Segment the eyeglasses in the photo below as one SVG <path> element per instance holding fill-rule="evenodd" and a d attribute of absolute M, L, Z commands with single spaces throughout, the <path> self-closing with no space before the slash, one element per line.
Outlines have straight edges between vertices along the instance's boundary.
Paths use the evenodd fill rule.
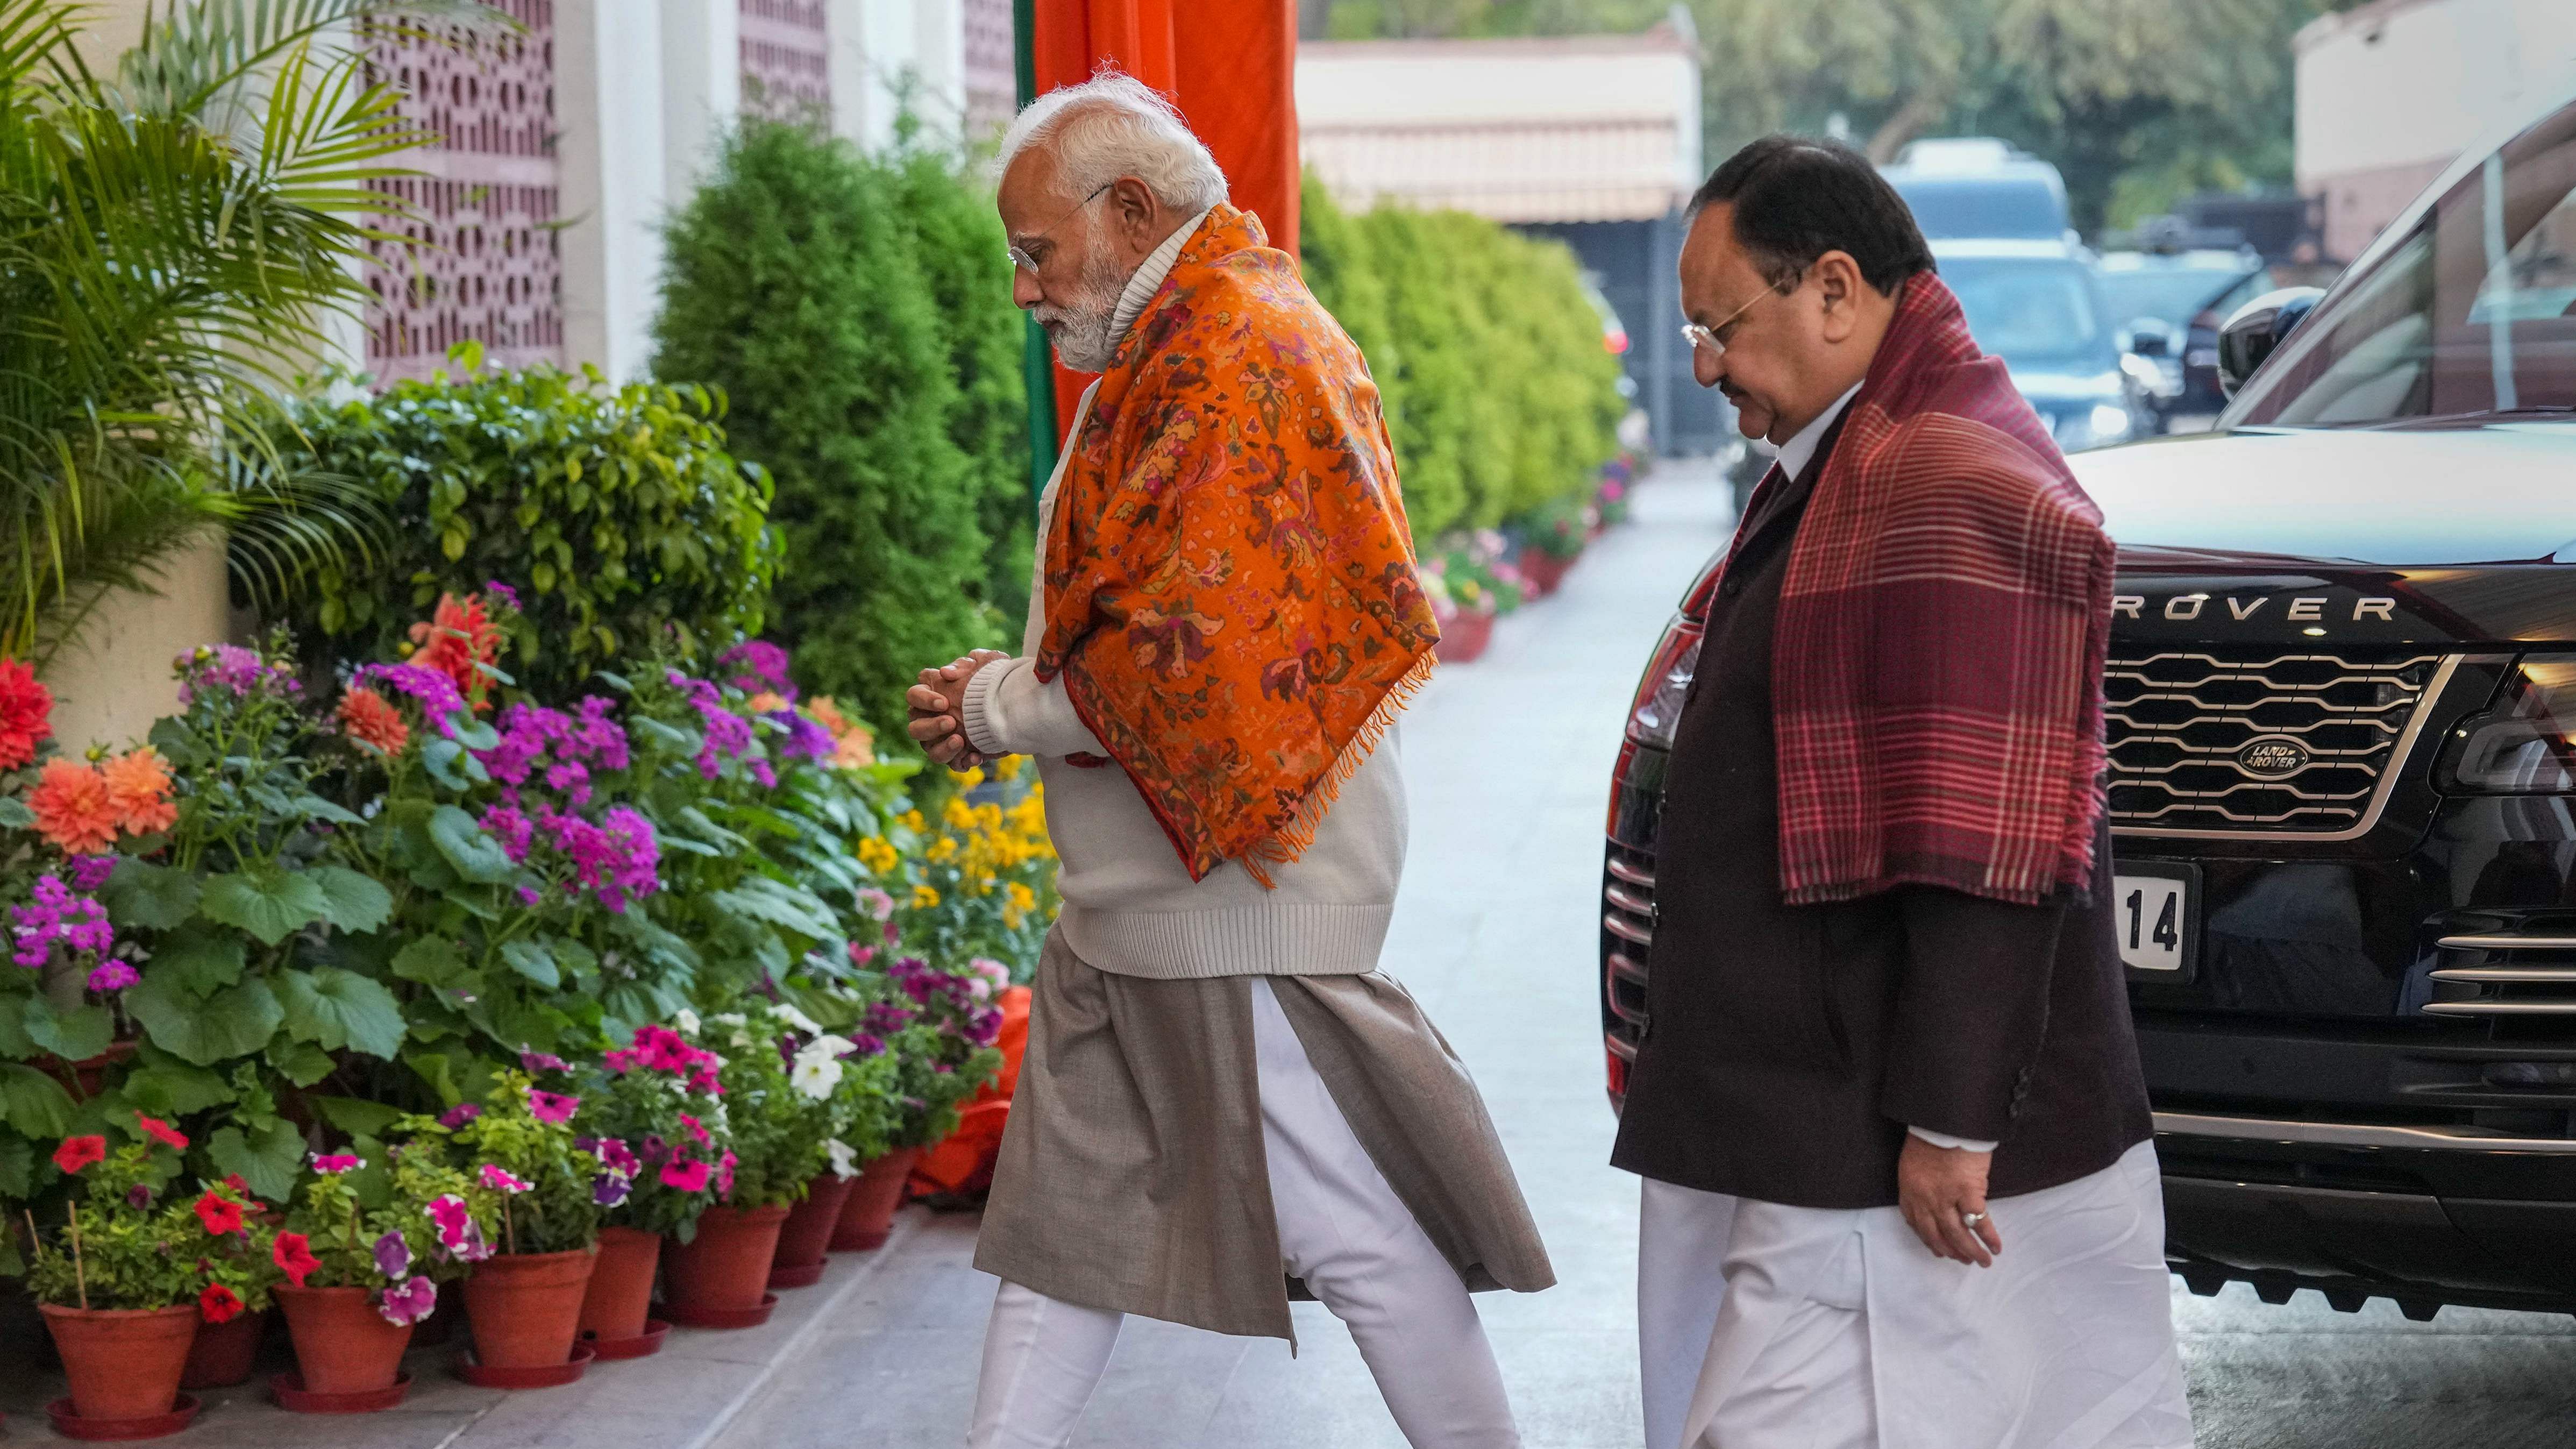
<path fill-rule="evenodd" d="M 1680 330 L 1683 337 L 1694 349 L 1706 349 L 1713 360 L 1722 358 L 1727 348 L 1726 338 L 1722 334 L 1729 332 L 1733 324 L 1761 301 L 1794 291 L 1800 278 L 1795 272 L 1774 282 L 1762 293 L 1750 300 L 1713 327 L 1693 322 L 1683 325 Z"/>
<path fill-rule="evenodd" d="M 1099 187 L 1082 201 L 1062 212 L 1044 228 L 1028 237 L 1029 242 L 1043 239 L 1064 221 L 1085 208 L 1117 183 L 1113 180 Z M 1040 262 L 1031 256 L 1021 244 L 1013 244 L 1006 248 L 1007 255 L 1014 267 L 1034 274 L 1039 270 Z"/>

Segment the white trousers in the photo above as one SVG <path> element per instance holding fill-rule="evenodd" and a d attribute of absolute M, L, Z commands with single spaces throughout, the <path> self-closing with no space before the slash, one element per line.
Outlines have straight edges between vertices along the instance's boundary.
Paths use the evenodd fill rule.
<path fill-rule="evenodd" d="M 1520 1440 L 1495 1360 L 1466 1287 L 1374 1165 L 1312 1066 L 1267 981 L 1251 978 L 1264 1149 L 1283 1262 L 1350 1331 L 1397 1425 L 1414 1449 L 1517 1449 Z M 980 1384 L 968 1440 L 970 1449 L 1060 1449 L 1069 1442 L 1115 1348 L 1125 1315 L 1053 1300 L 1012 1282 L 1001 1284 L 988 1328 Z"/>
<path fill-rule="evenodd" d="M 1991 1204 L 2005 1248 L 1991 1269 L 1948 1263 L 1925 1250 L 1895 1208 L 1837 1211 L 1784 1206 L 1645 1181 L 1641 1198 L 1639 1316 L 1646 1449 L 2182 1449 L 2193 1441 L 2189 1410 L 2171 1322 L 2159 1172 L 2151 1144 L 2141 1143 L 2111 1167 L 2074 1182 Z"/>

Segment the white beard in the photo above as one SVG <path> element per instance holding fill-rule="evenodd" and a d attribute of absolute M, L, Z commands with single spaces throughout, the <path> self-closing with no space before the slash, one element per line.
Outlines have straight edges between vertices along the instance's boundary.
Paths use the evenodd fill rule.
<path fill-rule="evenodd" d="M 1068 307 L 1035 307 L 1031 316 L 1045 329 L 1059 362 L 1069 370 L 1086 373 L 1106 372 L 1118 341 L 1111 335 L 1117 303 L 1132 273 L 1120 275 L 1110 259 L 1096 256 L 1084 266 L 1081 297 Z"/>

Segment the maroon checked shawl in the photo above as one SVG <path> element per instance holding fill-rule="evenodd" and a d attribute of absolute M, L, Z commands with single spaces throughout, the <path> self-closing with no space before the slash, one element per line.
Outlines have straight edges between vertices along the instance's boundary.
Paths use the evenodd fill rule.
<path fill-rule="evenodd" d="M 2106 765 L 2102 695 L 2115 555 L 2098 510 L 2072 477 L 2048 432 L 2011 383 L 2003 360 L 1979 353 L 1953 292 L 1935 275 L 1913 277 L 1812 494 L 1790 551 L 1777 615 L 1773 678 L 1784 900 L 1799 904 L 1860 898 L 1903 883 L 1929 883 L 2015 904 L 2086 896 L 2103 809 Z"/>

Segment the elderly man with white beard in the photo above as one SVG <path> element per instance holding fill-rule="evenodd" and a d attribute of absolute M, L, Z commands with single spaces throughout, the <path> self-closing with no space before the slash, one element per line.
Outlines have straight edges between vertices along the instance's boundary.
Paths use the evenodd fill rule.
<path fill-rule="evenodd" d="M 975 1260 L 1000 1279 L 969 1438 L 972 1449 L 1066 1444 L 1131 1312 L 1228 1334 L 1290 1338 L 1292 1292 L 1308 1292 L 1348 1325 L 1407 1441 L 1425 1449 L 1506 1449 L 1520 1441 L 1470 1290 L 1550 1286 L 1548 1261 L 1472 1080 L 1408 993 L 1377 967 L 1406 850 L 1406 811 L 1394 721 L 1431 667 L 1437 628 L 1418 581 L 1378 397 L 1359 353 L 1250 216 L 1227 204 L 1224 175 L 1166 100 L 1130 78 L 1110 75 L 1038 100 L 1005 135 L 998 206 L 1010 239 L 1017 301 L 1043 325 L 1067 367 L 1097 373 L 1042 502 L 1037 584 L 1021 658 L 988 653 L 925 672 L 911 695 L 913 736 L 943 765 L 1032 754 L 1044 781 L 1065 909 L 1037 967 L 1029 1042 Z"/>

